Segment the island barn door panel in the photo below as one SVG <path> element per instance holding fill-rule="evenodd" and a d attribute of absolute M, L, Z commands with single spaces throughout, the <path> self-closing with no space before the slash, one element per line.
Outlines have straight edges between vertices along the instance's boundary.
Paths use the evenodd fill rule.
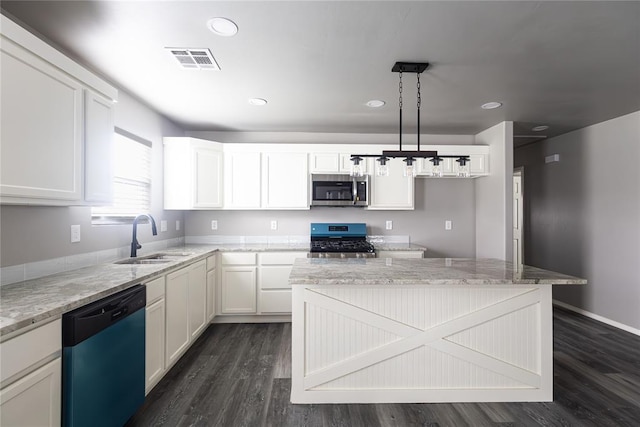
<path fill-rule="evenodd" d="M 313 286 L 293 285 L 293 342 L 294 364 L 292 368 L 292 403 L 429 402 L 552 401 L 552 345 L 551 313 L 544 308 L 546 299 L 550 308 L 550 287 L 523 286 Z"/>

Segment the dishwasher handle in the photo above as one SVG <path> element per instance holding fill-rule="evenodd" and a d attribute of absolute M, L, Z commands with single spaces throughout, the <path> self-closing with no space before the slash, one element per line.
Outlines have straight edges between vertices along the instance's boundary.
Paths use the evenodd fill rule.
<path fill-rule="evenodd" d="M 63 315 L 63 347 L 70 347 L 78 344 L 146 306 L 146 287 L 143 285 L 137 285 L 133 287 L 90 304 Z"/>

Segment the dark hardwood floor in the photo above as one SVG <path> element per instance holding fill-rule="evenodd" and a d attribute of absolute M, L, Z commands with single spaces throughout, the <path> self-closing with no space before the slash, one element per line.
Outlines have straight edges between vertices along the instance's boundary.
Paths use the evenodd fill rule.
<path fill-rule="evenodd" d="M 554 308 L 554 403 L 498 403 L 295 405 L 290 404 L 290 371 L 291 327 L 290 323 L 268 324 L 219 324 L 211 326 L 147 397 L 145 403 L 126 426 L 367 426 L 539 426 L 640 426 L 640 337 L 620 330 L 560 308 Z"/>

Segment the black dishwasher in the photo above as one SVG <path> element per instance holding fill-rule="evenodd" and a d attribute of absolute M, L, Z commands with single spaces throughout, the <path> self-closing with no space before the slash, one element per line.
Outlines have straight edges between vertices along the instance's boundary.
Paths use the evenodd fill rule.
<path fill-rule="evenodd" d="M 63 426 L 122 427 L 144 401 L 145 383 L 145 322 L 146 286 L 136 285 L 132 287 L 63 315 Z"/>

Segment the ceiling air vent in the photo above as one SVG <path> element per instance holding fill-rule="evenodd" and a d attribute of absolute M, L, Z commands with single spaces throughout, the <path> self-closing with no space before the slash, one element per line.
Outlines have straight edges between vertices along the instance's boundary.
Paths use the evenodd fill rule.
<path fill-rule="evenodd" d="M 211 70 L 218 71 L 220 68 L 209 49 L 195 48 L 165 48 L 178 62 L 182 68 L 189 69 Z"/>

